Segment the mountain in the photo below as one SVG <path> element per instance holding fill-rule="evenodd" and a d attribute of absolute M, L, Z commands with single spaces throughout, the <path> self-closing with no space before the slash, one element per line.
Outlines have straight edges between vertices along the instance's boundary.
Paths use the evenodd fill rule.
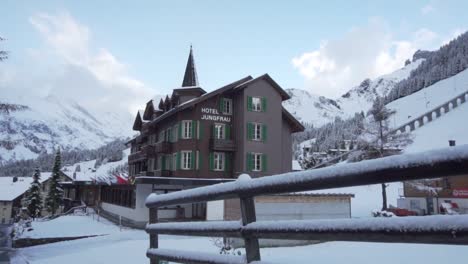
<path fill-rule="evenodd" d="M 41 153 L 51 153 L 56 146 L 66 150 L 94 149 L 118 138 L 125 138 L 132 135 L 131 126 L 133 119 L 129 114 L 112 112 L 112 108 L 104 112 L 91 112 L 72 99 L 66 99 L 49 96 L 42 98 L 31 98 L 25 96 L 15 99 L 0 99 L 0 162 L 35 158 Z"/>
<path fill-rule="evenodd" d="M 419 66 L 425 59 L 419 57 L 415 61 L 392 73 L 378 77 L 372 80 L 368 79 L 363 80 L 360 85 L 353 87 L 346 93 L 340 97 L 335 99 L 331 99 L 313 94 L 305 90 L 297 89 L 285 89 L 292 98 L 283 103 L 283 106 L 295 116 L 300 121 L 312 124 L 313 126 L 318 127 L 332 121 L 337 117 L 346 118 L 352 117 L 356 112 L 367 111 L 371 106 L 377 96 L 381 97 L 386 95 L 401 81 L 409 77 L 411 72 Z"/>

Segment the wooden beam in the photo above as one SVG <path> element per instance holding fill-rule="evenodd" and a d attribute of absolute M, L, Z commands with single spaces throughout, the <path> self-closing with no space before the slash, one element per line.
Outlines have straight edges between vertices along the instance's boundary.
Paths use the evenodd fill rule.
<path fill-rule="evenodd" d="M 251 223 L 254 223 L 256 220 L 255 206 L 255 202 L 253 197 L 241 197 L 240 200 L 242 220 L 242 226 L 246 226 Z M 243 236 L 245 246 L 247 262 L 260 261 L 260 252 L 258 238 L 250 236 Z"/>

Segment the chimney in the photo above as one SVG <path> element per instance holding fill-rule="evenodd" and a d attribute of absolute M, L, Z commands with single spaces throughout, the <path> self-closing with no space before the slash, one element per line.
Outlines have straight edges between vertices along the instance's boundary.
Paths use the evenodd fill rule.
<path fill-rule="evenodd" d="M 456 141 L 454 140 L 449 140 L 449 146 L 451 147 L 456 146 Z"/>

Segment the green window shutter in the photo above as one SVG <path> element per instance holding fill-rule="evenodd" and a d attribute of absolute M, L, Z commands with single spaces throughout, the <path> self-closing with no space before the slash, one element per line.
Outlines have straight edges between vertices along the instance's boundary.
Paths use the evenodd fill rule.
<path fill-rule="evenodd" d="M 231 126 L 230 124 L 226 124 L 225 128 L 226 130 L 226 139 L 229 140 L 231 139 Z"/>
<path fill-rule="evenodd" d="M 249 152 L 248 152 L 246 157 L 246 161 L 247 171 L 252 171 L 253 167 L 252 164 L 253 166 L 253 155 Z"/>
<path fill-rule="evenodd" d="M 179 170 L 180 170 L 181 166 L 181 152 L 177 152 L 176 155 L 176 169 Z"/>
<path fill-rule="evenodd" d="M 267 167 L 267 155 L 265 154 L 263 154 L 261 159 L 263 160 L 261 160 L 262 164 L 262 171 L 265 172 L 268 170 Z"/>
<path fill-rule="evenodd" d="M 209 169 L 212 171 L 214 168 L 214 156 L 213 152 L 210 152 L 209 157 Z"/>
<path fill-rule="evenodd" d="M 262 141 L 265 142 L 266 142 L 267 138 L 267 127 L 264 123 L 262 126 Z"/>
<path fill-rule="evenodd" d="M 202 158 L 200 154 L 200 151 L 198 150 L 196 151 L 197 163 L 197 169 L 200 170 L 201 168 L 201 158 Z"/>
<path fill-rule="evenodd" d="M 166 162 L 166 157 L 165 156 L 161 156 L 161 170 L 166 170 L 166 163 L 165 160 Z"/>
<path fill-rule="evenodd" d="M 247 98 L 247 109 L 248 111 L 252 111 L 252 98 L 253 97 L 249 96 Z"/>
<path fill-rule="evenodd" d="M 194 120 L 192 120 L 191 123 L 192 123 L 191 132 L 191 138 L 196 138 L 196 137 L 195 135 L 197 122 Z"/>
<path fill-rule="evenodd" d="M 267 104 L 266 97 L 262 97 L 261 101 L 262 105 L 261 104 L 262 110 L 262 112 L 266 112 L 267 108 Z"/>
<path fill-rule="evenodd" d="M 252 125 L 249 121 L 247 124 L 247 138 L 248 140 L 252 140 L 252 135 L 253 137 L 252 132 Z"/>
<path fill-rule="evenodd" d="M 222 97 L 220 97 L 218 103 L 218 109 L 221 114 L 223 111 L 223 107 L 224 101 Z"/>
<path fill-rule="evenodd" d="M 190 154 L 191 155 L 190 158 L 191 163 L 190 164 L 190 168 L 193 169 L 194 169 L 195 159 L 194 151 L 191 151 Z"/>
<path fill-rule="evenodd" d="M 203 126 L 201 122 L 199 122 L 199 129 L 198 127 L 199 131 L 199 139 L 202 139 L 203 137 Z"/>
<path fill-rule="evenodd" d="M 231 170 L 231 157 L 230 153 L 226 153 L 225 156 L 225 170 L 226 172 L 230 172 Z"/>
<path fill-rule="evenodd" d="M 178 139 L 182 139 L 182 128 L 183 122 L 179 122 L 178 129 Z"/>

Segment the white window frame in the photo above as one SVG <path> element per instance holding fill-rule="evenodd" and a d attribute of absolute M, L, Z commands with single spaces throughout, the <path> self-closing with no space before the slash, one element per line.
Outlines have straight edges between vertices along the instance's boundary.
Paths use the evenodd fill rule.
<path fill-rule="evenodd" d="M 215 128 L 215 139 L 225 139 L 226 137 L 226 124 L 220 123 L 216 123 L 214 124 Z"/>
<path fill-rule="evenodd" d="M 192 132 L 192 120 L 183 120 L 182 123 L 182 135 L 181 135 L 183 139 L 191 139 L 193 137 Z"/>
<path fill-rule="evenodd" d="M 213 170 L 216 171 L 224 171 L 225 169 L 226 160 L 225 159 L 226 156 L 225 153 L 221 152 L 214 152 L 213 155 Z"/>
<path fill-rule="evenodd" d="M 252 140 L 257 141 L 262 141 L 262 134 L 263 124 L 259 123 L 252 123 L 253 127 L 253 129 Z M 258 131 L 258 136 L 257 134 Z"/>
<path fill-rule="evenodd" d="M 156 164 L 155 171 L 161 171 L 162 167 L 162 156 L 160 155 L 158 155 L 156 159 Z"/>
<path fill-rule="evenodd" d="M 223 114 L 230 115 L 232 115 L 232 103 L 233 103 L 232 99 L 227 98 L 223 98 Z"/>
<path fill-rule="evenodd" d="M 252 111 L 261 112 L 262 110 L 262 98 L 260 97 L 252 97 Z"/>
<path fill-rule="evenodd" d="M 262 165 L 263 153 L 252 153 L 253 165 L 252 171 L 258 172 L 262 171 Z M 258 161 L 258 165 L 257 163 Z"/>
<path fill-rule="evenodd" d="M 192 151 L 181 151 L 181 169 L 184 170 L 191 170 L 191 159 L 193 158 L 192 155 Z"/>

